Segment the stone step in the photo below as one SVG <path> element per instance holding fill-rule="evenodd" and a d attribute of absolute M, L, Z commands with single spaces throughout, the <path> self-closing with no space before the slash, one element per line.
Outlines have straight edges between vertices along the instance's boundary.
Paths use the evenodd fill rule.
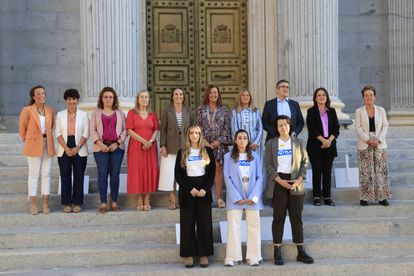
<path fill-rule="evenodd" d="M 28 204 L 23 211 L 13 211 L 0 213 L 0 228 L 29 227 L 41 227 L 46 225 L 50 227 L 56 226 L 63 227 L 93 226 L 106 225 L 134 225 L 173 224 L 179 222 L 179 210 L 169 210 L 165 208 L 153 208 L 151 211 L 147 212 L 124 208 L 121 212 L 116 213 L 112 212 L 108 212 L 103 215 L 98 213 L 97 208 L 90 209 L 84 208 L 82 212 L 78 214 L 64 214 L 61 209 L 52 209 L 51 213 L 47 215 L 41 214 L 34 216 L 29 214 Z M 329 206 L 317 206 L 307 203 L 304 204 L 303 215 L 303 219 L 307 221 L 322 219 L 357 219 L 355 220 L 381 218 L 387 221 L 393 218 L 413 217 L 414 211 L 414 200 L 402 200 L 396 201 L 390 200 L 390 206 L 386 207 L 376 204 L 363 207 L 359 205 L 359 202 L 343 204 L 339 204 L 335 207 Z M 226 209 L 213 208 L 212 216 L 213 222 L 226 221 Z M 266 205 L 260 213 L 262 217 L 270 217 L 274 214 L 272 208 Z"/>
<path fill-rule="evenodd" d="M 313 276 L 327 275 L 344 276 L 369 275 L 389 275 L 412 276 L 414 268 L 414 257 L 401 257 L 395 258 L 391 257 L 386 259 L 382 258 L 348 258 L 315 260 L 315 264 L 309 265 L 299 263 L 294 260 L 285 260 L 285 266 L 275 266 L 271 260 L 266 261 L 257 267 L 252 267 L 246 264 L 239 265 L 231 268 L 223 266 L 222 262 L 210 262 L 208 269 L 198 267 L 198 262 L 193 269 L 186 269 L 182 263 L 170 263 L 139 265 L 121 265 L 99 266 L 90 266 L 67 268 L 57 268 L 38 270 L 27 270 L 9 271 L 7 275 L 13 275 L 30 276 L 34 275 L 53 276 L 113 276 L 117 275 L 128 276 L 145 275 L 152 276 L 163 276 L 167 275 L 174 276 L 192 276 L 196 274 L 200 276 L 221 275 L 233 276 L 248 275 L 255 275 L 268 276 L 281 275 L 300 276 L 304 275 Z"/>
<path fill-rule="evenodd" d="M 154 244 L 158 243 L 169 244 L 175 244 L 176 240 L 175 229 L 175 222 L 170 224 L 132 225 L 98 225 L 90 226 L 87 224 L 80 226 L 51 226 L 45 225 L 41 227 L 26 227 L 22 226 L 18 227 L 0 229 L 0 249 L 34 248 L 49 247 L 69 247 L 74 244 L 79 245 L 110 244 L 128 244 L 132 243 L 147 244 Z M 347 236 L 360 237 L 369 232 L 371 237 L 376 236 L 380 236 L 386 238 L 401 235 L 409 235 L 414 233 L 414 221 L 410 218 L 399 218 L 382 219 L 375 218 L 369 219 L 365 218 L 357 219 L 350 218 L 346 219 L 304 219 L 304 235 L 305 239 L 327 237 L 343 237 Z M 214 242 L 221 242 L 219 223 L 213 223 Z M 67 220 L 73 220 L 77 218 L 68 216 Z"/>
<path fill-rule="evenodd" d="M 179 246 L 167 244 L 129 244 L 94 245 L 82 246 L 74 245 L 68 248 L 40 248 L 0 250 L 0 271 L 11 270 L 37 268 L 68 267 L 85 266 L 95 266 L 139 264 L 181 263 L 182 259 L 179 255 Z M 306 246 L 308 252 L 315 260 L 336 258 L 343 259 L 352 258 L 388 258 L 414 256 L 414 237 L 407 236 L 390 237 L 385 240 L 381 237 L 359 237 L 307 239 Z M 215 255 L 210 258 L 211 261 L 222 263 L 225 256 L 225 245 L 214 243 Z M 262 244 L 262 253 L 264 260 L 273 260 L 273 245 L 270 241 Z M 294 260 L 296 256 L 296 248 L 292 243 L 283 247 L 283 253 L 286 260 Z"/>

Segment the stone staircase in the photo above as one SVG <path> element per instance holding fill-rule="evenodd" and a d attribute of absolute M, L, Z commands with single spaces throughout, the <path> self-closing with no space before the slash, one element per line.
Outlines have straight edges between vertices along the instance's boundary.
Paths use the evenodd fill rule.
<path fill-rule="evenodd" d="M 272 264 L 273 250 L 271 242 L 263 241 L 262 252 L 265 262 L 258 267 L 251 267 L 245 264 L 231 268 L 224 267 L 225 245 L 220 243 L 219 221 L 226 220 L 226 210 L 213 208 L 213 220 L 215 247 L 215 255 L 210 258 L 211 265 L 206 269 L 199 268 L 185 269 L 179 256 L 179 247 L 175 243 L 175 225 L 179 220 L 179 210 L 168 211 L 168 193 L 157 193 L 151 197 L 153 209 L 149 212 L 138 212 L 133 209 L 137 201 L 134 196 L 121 194 L 119 201 L 123 212 L 100 215 L 97 211 L 98 201 L 95 162 L 90 154 L 87 171 L 91 181 L 90 194 L 85 196 L 83 211 L 78 214 L 65 214 L 61 211 L 59 195 L 51 195 L 51 215 L 29 215 L 26 191 L 27 161 L 21 154 L 21 145 L 17 134 L 0 133 L 0 271 L 8 275 L 192 275 L 196 272 L 200 275 L 367 275 L 414 275 L 414 183 L 411 179 L 414 169 L 414 130 L 389 129 L 389 150 L 393 197 L 389 207 L 374 205 L 359 207 L 358 190 L 354 188 L 334 189 L 333 193 L 337 207 L 326 206 L 316 207 L 311 204 L 311 194 L 307 195 L 303 214 L 306 249 L 315 259 L 313 266 L 295 262 L 296 249 L 290 241 L 284 246 L 285 266 L 279 267 Z M 344 153 L 350 154 L 350 165 L 357 167 L 354 130 L 343 130 L 338 143 L 339 155 L 335 162 L 335 167 L 344 167 Z M 54 161 L 52 191 L 57 191 L 58 167 Z M 272 209 L 267 205 L 261 216 L 272 216 Z M 126 172 L 126 157 L 122 169 Z"/>

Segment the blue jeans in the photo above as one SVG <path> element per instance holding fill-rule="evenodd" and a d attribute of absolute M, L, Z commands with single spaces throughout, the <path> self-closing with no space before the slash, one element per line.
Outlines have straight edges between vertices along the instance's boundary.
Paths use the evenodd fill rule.
<path fill-rule="evenodd" d="M 101 203 L 107 203 L 108 176 L 110 176 L 110 194 L 112 202 L 117 202 L 119 189 L 119 179 L 120 169 L 124 154 L 125 150 L 118 148 L 113 152 L 109 152 L 105 153 L 101 152 L 94 152 L 94 157 L 97 165 L 98 171 L 98 183 L 100 198 Z"/>

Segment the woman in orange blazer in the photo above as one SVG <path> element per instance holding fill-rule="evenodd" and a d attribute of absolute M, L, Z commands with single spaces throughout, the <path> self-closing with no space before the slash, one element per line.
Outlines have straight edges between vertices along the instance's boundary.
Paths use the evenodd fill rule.
<path fill-rule="evenodd" d="M 38 85 L 31 88 L 30 93 L 30 100 L 27 106 L 22 109 L 19 119 L 19 134 L 24 143 L 23 150 L 23 154 L 27 157 L 29 170 L 28 179 L 28 195 L 31 201 L 31 206 L 30 210 L 32 215 L 36 215 L 38 211 L 36 204 L 36 199 L 38 186 L 39 174 L 41 169 L 41 193 L 43 201 L 43 213 L 46 214 L 50 213 L 48 203 L 48 199 L 50 192 L 52 159 L 55 154 L 55 150 L 52 132 L 54 121 L 54 112 L 52 108 L 45 105 L 46 95 L 45 87 Z"/>

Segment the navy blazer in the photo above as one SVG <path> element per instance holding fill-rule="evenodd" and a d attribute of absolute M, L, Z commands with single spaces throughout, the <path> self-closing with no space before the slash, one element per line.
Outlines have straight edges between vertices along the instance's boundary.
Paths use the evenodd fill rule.
<path fill-rule="evenodd" d="M 277 97 L 271 100 L 266 101 L 263 112 L 262 117 L 263 128 L 267 131 L 266 141 L 276 136 L 276 126 L 275 121 L 277 116 L 279 115 L 277 109 Z M 298 102 L 290 99 L 288 99 L 288 103 L 290 108 L 291 114 L 291 122 L 293 130 L 296 135 L 299 135 L 302 130 L 304 126 L 304 120 L 301 112 L 300 107 Z"/>
<path fill-rule="evenodd" d="M 322 136 L 323 138 L 323 128 L 318 107 L 313 106 L 307 110 L 307 116 L 306 121 L 308 130 L 307 151 L 310 158 L 320 157 L 322 150 L 328 155 L 336 157 L 337 155 L 336 140 L 339 135 L 339 124 L 336 112 L 334 108 L 328 107 L 328 135 L 327 139 L 331 135 L 335 135 L 335 139 L 332 142 L 330 147 L 326 149 L 321 149 L 322 143 L 315 137 Z"/>

